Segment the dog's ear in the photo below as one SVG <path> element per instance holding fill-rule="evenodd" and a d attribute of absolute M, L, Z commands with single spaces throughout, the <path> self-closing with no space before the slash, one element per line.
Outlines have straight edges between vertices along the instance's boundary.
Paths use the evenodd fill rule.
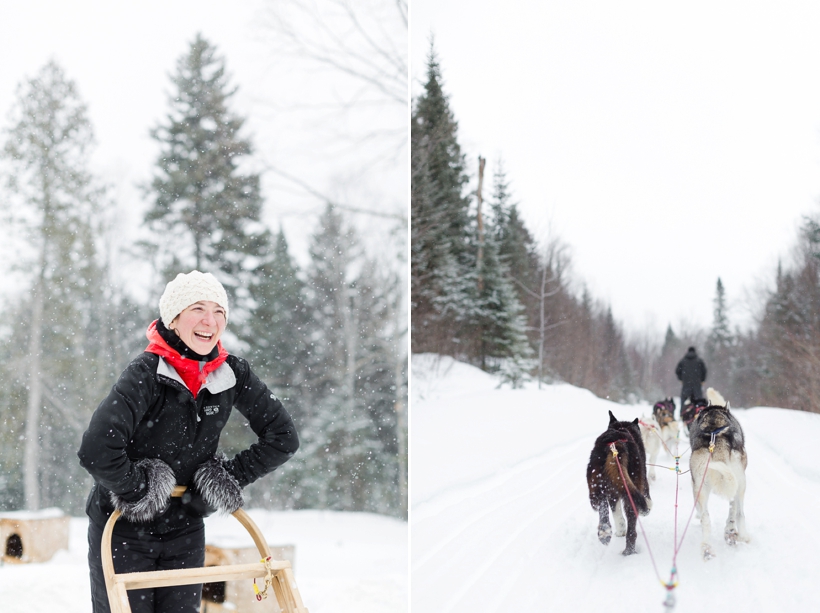
<path fill-rule="evenodd" d="M 639 418 L 635 418 L 633 422 L 631 423 L 634 425 L 638 425 L 639 423 Z"/>
<path fill-rule="evenodd" d="M 616 422 L 618 421 L 613 414 L 611 410 L 609 412 L 610 420 L 609 422 L 611 426 L 611 424 Z"/>

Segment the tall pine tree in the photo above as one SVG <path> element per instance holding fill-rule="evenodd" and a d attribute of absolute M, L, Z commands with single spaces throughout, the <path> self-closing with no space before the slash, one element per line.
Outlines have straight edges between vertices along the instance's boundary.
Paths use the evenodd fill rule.
<path fill-rule="evenodd" d="M 432 42 L 427 63 L 427 73 L 424 91 L 415 102 L 411 120 L 411 291 L 412 319 L 411 340 L 414 351 L 431 351 L 450 352 L 454 350 L 457 320 L 462 315 L 465 302 L 463 276 L 469 264 L 468 249 L 469 199 L 463 192 L 468 181 L 464 159 L 457 138 L 457 125 L 442 86 L 441 70 Z"/>
<path fill-rule="evenodd" d="M 355 235 L 332 208 L 327 207 L 310 247 L 311 262 L 308 271 L 308 301 L 310 317 L 310 353 L 307 364 L 305 426 L 300 434 L 303 439 L 301 478 L 296 496 L 304 506 L 345 510 L 365 510 L 398 514 L 398 464 L 393 407 L 394 394 L 393 359 L 389 345 L 384 343 L 387 330 L 393 330 L 392 312 L 386 308 L 373 267 L 359 252 Z"/>
<path fill-rule="evenodd" d="M 732 348 L 734 341 L 730 328 L 725 290 L 722 280 L 717 278 L 715 296 L 713 302 L 713 322 L 706 343 L 706 357 L 710 373 L 710 382 L 713 387 L 729 392 L 732 384 L 733 358 Z"/>
<path fill-rule="evenodd" d="M 259 222 L 262 203 L 259 174 L 251 172 L 241 172 L 239 161 L 252 153 L 251 141 L 239 135 L 245 121 L 230 111 L 228 104 L 236 89 L 229 87 L 224 61 L 209 42 L 198 34 L 187 54 L 178 60 L 176 72 L 172 79 L 176 89 L 169 98 L 170 110 L 164 123 L 152 131 L 152 136 L 162 147 L 157 159 L 155 175 L 150 185 L 151 205 L 144 219 L 154 234 L 151 242 L 157 268 L 167 280 L 177 273 L 196 269 L 216 273 L 228 292 L 232 303 L 232 320 L 242 319 L 247 285 L 247 270 L 253 267 L 268 245 L 271 237 Z"/>
<path fill-rule="evenodd" d="M 10 235 L 23 238 L 27 247 L 19 250 L 17 263 L 27 278 L 28 292 L 6 314 L 15 320 L 10 339 L 11 357 L 27 371 L 22 379 L 19 370 L 15 378 L 26 403 L 24 448 L 20 454 L 26 508 L 37 509 L 43 502 L 77 510 L 86 476 L 70 461 L 89 415 L 109 381 L 110 346 L 106 346 L 103 275 L 96 249 L 96 222 L 103 192 L 95 187 L 88 167 L 93 135 L 86 108 L 73 84 L 53 60 L 44 66 L 35 77 L 20 85 L 2 153 L 9 165 L 7 181 L 11 196 L 6 206 L 15 229 Z"/>

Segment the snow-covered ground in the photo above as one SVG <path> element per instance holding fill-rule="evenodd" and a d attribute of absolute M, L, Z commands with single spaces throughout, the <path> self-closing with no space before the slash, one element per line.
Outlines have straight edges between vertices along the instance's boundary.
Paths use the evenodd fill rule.
<path fill-rule="evenodd" d="M 250 509 L 249 514 L 271 545 L 295 545 L 294 573 L 305 606 L 313 613 L 392 613 L 408 611 L 407 523 L 374 514 L 316 511 L 272 512 Z M 91 609 L 88 583 L 86 530 L 88 522 L 83 518 L 72 518 L 70 526 L 69 550 L 59 551 L 51 561 L 41 564 L 8 564 L 0 566 L 0 613 L 89 613 Z M 206 520 L 206 540 L 223 545 L 252 547 L 253 543 L 245 529 L 232 517 L 212 516 Z M 260 606 L 260 611 L 274 609 Z"/>
<path fill-rule="evenodd" d="M 657 576 L 643 536 L 639 530 L 637 555 L 623 557 L 624 539 L 615 537 L 607 548 L 596 539 L 597 513 L 590 508 L 585 471 L 594 440 L 607 427 L 609 409 L 621 420 L 650 414 L 650 405 L 631 406 L 611 403 L 570 385 L 529 385 L 522 390 L 498 389 L 496 379 L 470 366 L 429 355 L 417 355 L 412 364 L 411 463 L 411 611 L 462 612 L 518 611 L 571 611 L 575 613 L 662 611 L 666 593 Z M 712 495 L 709 503 L 715 559 L 705 563 L 700 556 L 701 523 L 693 516 L 677 558 L 676 611 L 757 612 L 820 611 L 820 592 L 816 580 L 820 536 L 816 530 L 820 495 L 820 466 L 813 451 L 820 440 L 820 415 L 773 408 L 735 410 L 745 432 L 748 453 L 746 519 L 752 542 L 731 548 L 721 539 L 729 503 Z M 661 580 L 669 580 L 675 531 L 675 499 L 678 492 L 677 536 L 679 540 L 694 505 L 690 474 L 677 477 L 674 470 L 658 469 L 657 480 L 651 483 L 652 511 L 641 519 Z M 673 467 L 674 461 L 662 453 L 657 463 Z M 681 461 L 683 470 L 688 469 L 688 453 Z M 683 437 L 680 452 L 689 448 Z"/>

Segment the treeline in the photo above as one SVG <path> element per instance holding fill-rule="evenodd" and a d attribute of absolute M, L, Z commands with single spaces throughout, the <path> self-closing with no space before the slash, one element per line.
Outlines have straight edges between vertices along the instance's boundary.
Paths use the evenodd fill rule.
<path fill-rule="evenodd" d="M 414 100 L 411 123 L 412 180 L 411 199 L 411 351 L 448 354 L 500 373 L 513 385 L 532 375 L 544 380 L 560 379 L 589 389 L 602 396 L 623 399 L 638 390 L 638 382 L 621 327 L 616 323 L 608 306 L 592 298 L 587 291 L 574 292 L 566 249 L 557 238 L 539 246 L 520 218 L 502 162 L 497 161 L 486 203 L 479 191 L 466 188 L 470 182 L 466 161 L 458 142 L 457 123 L 443 90 L 439 62 L 431 46 L 423 93 Z"/>
<path fill-rule="evenodd" d="M 663 339 L 634 335 L 628 338 L 606 304 L 595 299 L 570 275 L 567 248 L 556 236 L 538 244 L 522 221 L 501 159 L 496 162 L 486 198 L 483 192 L 483 159 L 477 161 L 478 177 L 472 176 L 458 141 L 457 123 L 442 86 L 441 67 L 431 44 L 423 92 L 413 101 L 411 125 L 412 177 L 411 204 L 411 351 L 446 354 L 498 373 L 513 386 L 526 379 L 566 381 L 617 401 L 652 400 L 681 393 L 674 368 L 689 346 L 696 346 L 709 368 L 707 383 L 719 389 L 736 406 L 770 405 L 820 412 L 820 219 L 806 219 L 792 267 L 780 267 L 752 328 L 743 331 L 731 325 L 725 287 L 718 278 L 713 303 L 713 323 L 707 328 L 673 329 L 670 324 Z"/>
<path fill-rule="evenodd" d="M 4 272 L 5 324 L 0 330 L 0 509 L 56 507 L 81 515 L 91 482 L 75 458 L 80 439 L 92 413 L 127 363 L 146 347 L 145 330 L 158 315 L 157 301 L 165 283 L 179 273 L 196 269 L 214 273 L 230 293 L 231 317 L 224 341 L 227 350 L 242 356 L 281 399 L 296 421 L 302 445 L 296 456 L 278 472 L 246 488 L 246 501 L 251 506 L 369 511 L 406 517 L 406 343 L 398 253 L 377 259 L 366 254 L 353 227 L 339 210 L 327 205 L 310 240 L 308 264 L 301 268 L 291 254 L 285 232 L 267 227 L 261 217 L 263 199 L 259 174 L 249 169 L 254 147 L 242 128 L 244 120 L 230 109 L 231 88 L 223 59 L 209 42 L 198 36 L 177 63 L 167 117 L 150 133 L 160 147 L 150 182 L 145 186 L 144 240 L 129 246 L 116 225 L 116 203 L 90 170 L 92 127 L 75 85 L 54 61 L 20 86 L 2 142 L 3 187 L 2 206 L 16 253 Z M 147 303 L 137 300 L 136 283 L 111 255 L 125 247 L 151 267 L 154 280 Z M 229 454 L 247 446 L 254 438 L 242 416 L 234 412 L 220 443 Z"/>
<path fill-rule="evenodd" d="M 749 331 L 730 330 L 729 317 L 722 300 L 723 289 L 719 280 L 716 293 L 714 322 L 706 341 L 708 353 L 714 361 L 714 383 L 725 387 L 740 406 L 774 406 L 820 413 L 820 214 L 805 217 L 796 240 L 792 256 L 786 265 L 780 262 L 763 297 L 754 327 Z"/>

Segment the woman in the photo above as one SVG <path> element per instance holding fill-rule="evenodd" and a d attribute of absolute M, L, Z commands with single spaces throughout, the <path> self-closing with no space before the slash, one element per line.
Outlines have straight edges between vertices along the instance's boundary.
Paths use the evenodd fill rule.
<path fill-rule="evenodd" d="M 159 304 L 161 318 L 149 325 L 147 350 L 131 362 L 107 396 L 94 412 L 78 453 L 81 464 L 96 480 L 85 507 L 89 518 L 89 560 L 94 613 L 110 611 L 100 556 L 102 531 L 114 508 L 123 514 L 116 524 L 111 545 L 116 573 L 204 566 L 204 523 L 202 518 L 217 510 L 230 514 L 242 505 L 242 488 L 286 462 L 299 447 L 293 421 L 274 394 L 255 376 L 245 360 L 224 351 L 220 340 L 228 321 L 228 299 L 223 287 L 212 274 L 193 271 L 168 282 Z M 202 585 L 129 591 L 132 613 L 192 613 L 199 610 Z M 220 435 L 234 406 L 248 420 L 259 441 L 230 459 L 216 450 Z M 169 497 L 176 484 L 189 488 L 182 498 Z"/>

